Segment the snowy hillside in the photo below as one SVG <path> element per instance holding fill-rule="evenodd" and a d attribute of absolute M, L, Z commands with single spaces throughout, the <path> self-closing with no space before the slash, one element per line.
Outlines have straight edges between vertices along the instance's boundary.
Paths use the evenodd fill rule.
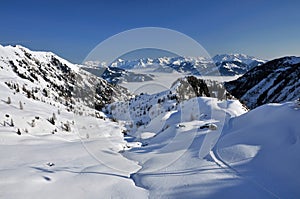
<path fill-rule="evenodd" d="M 135 96 L 122 87 L 109 84 L 108 82 L 85 71 L 79 66 L 71 63 L 50 52 L 35 52 L 20 46 L 0 46 L 0 159 L 0 198 L 68 198 L 72 199 L 121 198 L 281 198 L 300 198 L 300 193 L 298 187 L 300 178 L 298 170 L 300 163 L 298 153 L 300 149 L 300 113 L 300 101 L 294 101 L 278 104 L 268 104 L 249 111 L 242 103 L 226 92 L 224 85 L 215 80 L 199 79 L 194 76 L 176 76 L 174 71 L 169 72 L 172 83 L 169 87 L 155 93 L 148 93 L 143 89 Z M 299 91 L 298 79 L 300 58 L 288 57 L 269 62 L 254 68 L 236 81 L 226 84 L 231 91 L 248 91 L 248 86 L 279 85 L 272 90 L 281 89 L 281 94 L 287 96 L 284 100 L 294 99 Z M 183 67 L 184 61 L 171 63 Z M 124 69 L 114 68 L 123 75 Z M 256 96 L 254 90 L 250 91 L 254 93 L 244 96 Z"/>
<path fill-rule="evenodd" d="M 138 186 L 150 189 L 150 198 L 242 198 L 296 198 L 300 195 L 298 187 L 300 177 L 298 171 L 300 160 L 297 155 L 299 150 L 299 130 L 300 109 L 293 103 L 268 105 L 244 114 L 243 108 L 235 101 L 229 101 L 227 105 L 222 102 L 207 98 L 198 98 L 198 103 L 193 99 L 182 104 L 183 109 L 160 116 L 161 120 L 154 120 L 145 127 L 138 129 L 139 138 L 144 144 L 144 148 L 135 148 L 125 153 L 126 157 L 140 162 L 142 169 L 132 176 Z M 188 114 L 182 113 L 196 107 L 195 103 L 199 104 L 199 112 L 208 117 L 197 120 L 191 120 Z M 207 130 L 200 128 L 211 121 L 211 117 L 216 120 L 212 122 L 218 127 Z M 225 124 L 223 130 L 221 130 L 222 125 L 219 121 L 225 116 Z M 161 122 L 166 128 L 161 130 L 156 128 Z M 221 133 L 221 138 L 215 146 L 214 144 Z M 265 115 L 273 115 L 266 120 Z"/>
<path fill-rule="evenodd" d="M 118 120 L 127 121 L 127 127 L 129 131 L 134 130 L 139 127 L 150 123 L 152 119 L 153 119 L 164 113 L 179 110 L 181 102 L 197 97 L 214 97 L 219 100 L 229 99 L 233 99 L 233 97 L 226 93 L 225 89 L 221 84 L 216 81 L 198 79 L 193 76 L 186 76 L 188 77 L 180 78 L 174 82 L 170 89 L 160 92 L 154 94 L 142 93 L 127 101 L 122 101 L 116 102 L 108 105 L 104 108 L 105 113 Z M 190 116 L 196 118 L 200 116 L 195 113 L 194 112 L 195 116 Z"/>
<path fill-rule="evenodd" d="M 82 112 L 82 104 L 92 108 L 96 107 L 99 111 L 105 104 L 122 99 L 127 99 L 130 94 L 123 88 L 119 86 L 113 86 L 109 84 L 104 80 L 90 74 L 79 68 L 79 66 L 73 64 L 49 52 L 35 52 L 21 46 L 11 47 L 13 46 L 0 47 L 0 65 L 1 77 L 7 86 L 17 93 L 22 93 L 28 97 L 38 101 L 48 101 L 48 103 L 52 102 L 69 107 L 70 111 L 74 111 L 77 105 L 76 111 Z"/>
<path fill-rule="evenodd" d="M 228 129 L 226 130 L 227 134 L 219 140 L 218 144 L 215 150 L 220 159 L 229 170 L 239 176 L 242 182 L 237 186 L 243 189 L 247 189 L 247 184 L 252 184 L 258 188 L 261 192 L 265 192 L 269 198 L 298 198 L 300 195 L 299 185 L 300 181 L 300 171 L 299 173 L 300 161 L 299 153 L 300 147 L 300 133 L 299 129 L 300 111 L 300 102 L 290 102 L 282 104 L 270 104 L 259 107 L 248 113 L 229 121 Z M 229 191 L 224 190 L 223 194 L 230 194 Z M 255 196 L 255 192 L 248 196 Z"/>
<path fill-rule="evenodd" d="M 227 90 L 233 95 L 244 102 L 248 107 L 252 108 L 257 107 L 263 104 L 275 102 L 284 102 L 294 100 L 300 97 L 300 82 L 299 78 L 300 74 L 300 57 L 284 57 L 282 58 L 276 59 L 268 62 L 258 67 L 253 68 L 237 80 L 225 83 Z"/>
<path fill-rule="evenodd" d="M 137 171 L 140 167 L 137 163 L 126 159 L 118 152 L 127 148 L 128 144 L 123 137 L 124 128 L 111 120 L 102 113 L 86 106 L 84 101 L 76 101 L 72 109 L 69 103 L 74 98 L 66 99 L 64 92 L 71 86 L 82 86 L 88 88 L 90 81 L 100 81 L 109 89 L 110 87 L 107 83 L 88 74 L 80 72 L 78 67 L 62 59 L 51 53 L 34 52 L 18 46 L 16 47 L 1 47 L 0 55 L 1 59 L 0 64 L 0 144 L 1 148 L 0 155 L 1 159 L 0 168 L 0 198 L 7 198 L 79 198 L 109 198 L 113 197 L 138 198 L 146 198 L 148 194 L 146 190 L 136 187 L 133 180 L 129 178 L 131 173 Z M 67 74 L 76 77 L 72 83 Z M 79 77 L 83 78 L 81 82 L 77 82 Z"/>
<path fill-rule="evenodd" d="M 135 198 L 147 198 L 147 192 L 135 186 L 133 181 L 128 177 L 133 173 L 141 167 L 134 162 L 130 161 L 125 158 L 118 152 L 124 149 L 127 144 L 123 139 L 122 128 L 117 123 L 111 122 L 108 118 L 100 119 L 90 116 L 84 116 L 75 115 L 62 107 L 58 110 L 52 105 L 28 98 L 19 93 L 14 94 L 1 80 L 0 85 L 0 144 L 1 148 L 0 155 L 1 159 L 0 182 L 0 194 L 1 198 L 61 198 L 59 197 L 76 199 L 89 198 L 97 198 L 100 196 L 104 198 L 116 197 Z M 90 154 L 89 150 L 96 147 L 97 147 L 96 157 L 102 157 L 101 161 L 97 160 Z M 101 162 L 110 161 L 109 167 Z M 10 96 L 11 102 L 7 104 L 7 96 Z M 23 103 L 21 110 L 19 102 Z M 119 168 L 119 172 L 118 170 L 111 168 Z"/>

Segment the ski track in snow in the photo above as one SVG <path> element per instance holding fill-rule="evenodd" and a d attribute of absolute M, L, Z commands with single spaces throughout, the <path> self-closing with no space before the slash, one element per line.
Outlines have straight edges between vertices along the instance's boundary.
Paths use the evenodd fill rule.
<path fill-rule="evenodd" d="M 35 95 L 45 101 L 34 100 L 21 91 L 11 90 L 5 81 L 17 83 L 31 91 L 36 85 L 25 78 L 21 78 L 12 70 L 13 64 L 9 65 L 10 58 L 20 72 L 30 77 L 26 70 L 47 66 L 49 61 L 54 62 L 55 58 L 63 65 L 55 66 L 50 64 L 48 70 L 57 72 L 51 79 L 55 84 L 48 84 L 45 77 L 38 78 L 41 87 L 63 85 L 63 81 L 55 75 L 63 75 L 59 68 L 69 69 L 75 73 L 80 71 L 79 67 L 51 53 L 45 52 L 34 52 L 21 46 L 13 47 L 0 47 L 1 58 L 0 89 L 0 171 L 0 198 L 70 198 L 75 199 L 92 198 L 299 198 L 300 176 L 298 170 L 300 165 L 299 152 L 300 148 L 299 119 L 299 102 L 289 102 L 282 104 L 269 104 L 247 112 L 238 100 L 219 101 L 215 98 L 203 97 L 194 98 L 178 103 L 170 97 L 175 93 L 167 91 L 152 96 L 147 94 L 141 95 L 131 101 L 131 106 L 126 102 L 118 102 L 113 113 L 117 122 L 113 122 L 102 112 L 96 112 L 102 117 L 96 118 L 94 109 L 88 107 L 79 100 L 79 107 L 83 110 L 82 114 L 73 114 L 64 103 L 55 101 L 55 90 L 51 90 L 53 97 L 47 98 L 38 91 Z M 137 83 L 127 84 L 132 90 L 136 89 Z M 171 85 L 172 75 L 168 74 L 167 82 Z M 124 137 L 125 128 L 131 131 Z M 82 77 L 90 77 L 86 73 L 82 73 Z M 134 122 L 140 122 L 139 126 L 133 126 Z M 143 107 L 145 112 L 140 111 L 137 107 Z M 86 87 L 91 82 L 85 82 Z M 21 136 L 17 134 L 19 128 Z M 120 95 L 125 98 L 129 96 Z"/>
<path fill-rule="evenodd" d="M 275 194 L 271 191 L 269 190 L 265 187 L 260 184 L 256 181 L 247 177 L 243 176 L 240 172 L 232 167 L 227 163 L 221 159 L 217 152 L 212 151 L 210 151 L 210 155 L 217 165 L 222 168 L 226 170 L 228 170 L 234 174 L 238 177 L 242 179 L 250 182 L 254 184 L 259 188 L 271 195 L 272 197 L 277 198 L 281 198 Z M 215 150 L 217 151 L 217 149 Z"/>

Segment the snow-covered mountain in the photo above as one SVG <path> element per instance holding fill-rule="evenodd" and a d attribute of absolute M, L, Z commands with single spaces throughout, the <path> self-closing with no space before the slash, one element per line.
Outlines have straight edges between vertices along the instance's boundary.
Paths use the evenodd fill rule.
<path fill-rule="evenodd" d="M 197 97 L 211 97 L 215 100 L 220 100 L 233 99 L 233 96 L 227 93 L 224 86 L 220 83 L 216 81 L 206 80 L 199 79 L 194 76 L 189 76 L 182 78 L 180 78 L 174 82 L 170 89 L 158 93 L 152 94 L 142 93 L 127 101 L 121 101 L 110 104 L 106 106 L 104 112 L 114 118 L 118 120 L 123 120 L 129 122 L 129 125 L 126 126 L 128 130 L 134 133 L 137 128 L 141 126 L 146 125 L 151 122 L 151 120 L 159 116 L 159 115 L 178 110 L 183 102 Z M 201 117 L 195 113 L 191 113 L 192 115 L 195 114 L 194 118 Z"/>
<path fill-rule="evenodd" d="M 153 75 L 149 74 L 142 74 L 130 71 L 116 67 L 105 67 L 107 66 L 101 67 L 96 67 L 86 66 L 82 65 L 81 68 L 95 75 L 104 79 L 108 82 L 112 84 L 119 84 L 125 82 L 140 82 L 149 81 L 153 80 Z"/>
<path fill-rule="evenodd" d="M 276 59 L 254 68 L 249 71 L 237 80 L 225 83 L 227 89 L 232 95 L 236 97 L 242 101 L 250 108 L 254 108 L 267 103 L 276 103 L 289 101 L 294 100 L 300 97 L 300 57 L 284 57 L 282 58 Z"/>
<path fill-rule="evenodd" d="M 112 68 L 118 68 L 123 69 L 126 71 L 134 69 L 139 69 L 152 68 L 157 72 L 171 72 L 176 71 L 181 73 L 185 73 L 189 75 L 213 75 L 217 74 L 218 69 L 223 76 L 228 76 L 244 74 L 246 72 L 250 69 L 261 64 L 265 62 L 264 60 L 261 60 L 254 57 L 241 54 L 224 54 L 222 55 L 217 55 L 211 59 L 203 57 L 165 57 L 150 59 L 152 58 L 145 58 L 134 60 L 128 60 L 118 59 L 109 66 L 110 70 L 115 70 Z M 85 63 L 85 64 L 95 68 L 95 66 L 102 68 L 104 63 L 89 61 Z"/>
<path fill-rule="evenodd" d="M 145 58 L 134 60 L 126 60 L 118 59 L 109 66 L 112 67 L 116 67 L 121 68 L 126 70 L 141 69 L 152 69 L 156 72 L 165 72 L 169 73 L 175 71 L 182 73 L 187 73 L 185 74 L 193 75 L 210 74 L 215 72 L 216 68 L 213 67 L 213 63 L 210 59 L 202 57 L 161 57 L 159 58 Z"/>
<path fill-rule="evenodd" d="M 243 54 L 219 54 L 221 55 L 216 55 L 211 59 L 213 59 L 215 63 L 229 62 L 234 61 L 246 64 L 246 65 L 254 67 L 254 66 L 259 65 L 255 63 L 259 63 L 261 64 L 266 62 L 267 61 L 256 58 L 253 56 L 251 56 Z"/>
<path fill-rule="evenodd" d="M 190 96 L 189 91 L 184 85 L 182 89 L 187 90 L 185 100 L 181 101 L 176 97 L 177 89 L 185 83 L 179 80 L 169 91 L 151 95 L 143 94 L 127 102 L 117 102 L 107 107 L 115 118 L 127 124 L 129 139 L 133 139 L 142 143 L 142 147 L 133 148 L 129 151 L 124 152 L 125 157 L 138 162 L 142 167 L 139 171 L 131 176 L 138 186 L 149 190 L 150 198 L 233 198 L 239 196 L 246 198 L 278 198 L 299 196 L 300 192 L 297 186 L 300 178 L 298 168 L 300 161 L 297 155 L 299 147 L 299 118 L 300 102 L 290 102 L 283 104 L 273 104 L 260 107 L 249 112 L 236 100 L 219 101 L 215 98 Z M 264 120 L 266 115 L 271 116 Z M 201 96 L 206 96 L 204 91 Z"/>
<path fill-rule="evenodd" d="M 266 62 L 265 60 L 258 59 L 252 56 L 250 56 L 242 54 L 220 54 L 222 55 L 217 55 L 213 57 L 213 60 L 218 68 L 220 72 L 223 76 L 240 75 L 245 73 L 252 68 L 260 65 Z"/>
<path fill-rule="evenodd" d="M 21 46 L 12 47 L 14 46 L 0 46 L 0 64 L 1 78 L 4 79 L 6 85 L 17 93 L 23 93 L 29 98 L 40 101 L 52 101 L 56 103 L 68 106 L 71 111 L 74 111 L 76 106 L 80 106 L 85 105 L 92 108 L 96 107 L 99 111 L 105 104 L 118 100 L 127 99 L 130 95 L 125 88 L 111 85 L 104 80 L 80 69 L 80 67 L 65 60 L 50 52 L 35 52 Z M 82 111 L 79 107 L 76 111 Z"/>
<path fill-rule="evenodd" d="M 193 76 L 186 76 L 174 81 L 170 89 L 152 94 L 145 93 L 134 96 L 121 86 L 113 86 L 102 79 L 82 70 L 80 66 L 71 63 L 50 52 L 35 52 L 20 46 L 0 46 L 0 159 L 0 196 L 4 198 L 70 198 L 74 199 L 89 198 L 246 198 L 299 198 L 300 194 L 298 186 L 300 182 L 300 161 L 298 153 L 300 149 L 299 135 L 300 101 L 264 105 L 249 111 L 237 100 L 229 99 L 230 95 L 226 93 L 224 86 L 216 81 L 199 79 Z M 295 84 L 284 91 L 296 92 L 299 87 L 298 75 L 300 59 L 295 57 L 285 57 L 251 69 L 259 78 L 265 76 L 270 77 L 270 82 L 275 78 L 279 86 Z M 230 86 L 235 87 L 230 81 Z"/>
<path fill-rule="evenodd" d="M 114 197 L 119 198 L 146 198 L 148 194 L 146 190 L 136 186 L 130 175 L 141 168 L 138 164 L 123 157 L 118 151 L 129 149 L 129 145 L 136 145 L 132 142 L 128 145 L 123 136 L 124 127 L 112 121 L 102 111 L 96 111 L 106 104 L 118 100 L 126 100 L 130 95 L 126 89 L 108 84 L 105 80 L 96 77 L 52 53 L 48 52 L 35 52 L 21 46 L 0 46 L 0 159 L 0 185 L 0 198 L 70 198 L 74 199 L 103 197 L 108 198 Z M 104 162 L 109 162 L 109 167 L 105 166 Z M 92 150 L 95 146 L 97 150 Z"/>

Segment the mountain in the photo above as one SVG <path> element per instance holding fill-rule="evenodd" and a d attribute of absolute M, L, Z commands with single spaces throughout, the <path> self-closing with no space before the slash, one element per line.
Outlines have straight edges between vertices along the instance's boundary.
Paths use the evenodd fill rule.
<path fill-rule="evenodd" d="M 120 120 L 130 121 L 130 125 L 126 127 L 130 132 L 135 132 L 136 128 L 146 125 L 153 119 L 157 117 L 162 114 L 172 111 L 176 111 L 180 108 L 180 104 L 188 100 L 198 97 L 209 97 L 213 100 L 220 100 L 234 99 L 234 97 L 227 93 L 222 83 L 216 81 L 199 79 L 194 76 L 185 76 L 187 77 L 180 78 L 174 82 L 170 89 L 160 92 L 152 94 L 142 93 L 126 101 L 120 101 L 109 104 L 103 109 L 105 113 L 115 119 Z M 194 118 L 199 117 L 196 112 Z M 245 111 L 247 109 L 244 107 Z"/>
<path fill-rule="evenodd" d="M 186 73 L 190 75 L 194 75 L 207 74 L 211 73 L 215 71 L 215 68 L 212 67 L 212 62 L 210 59 L 202 57 L 162 57 L 158 58 L 153 58 L 155 59 L 147 58 L 143 58 L 135 60 L 125 60 L 119 59 L 114 62 L 109 66 L 114 67 L 116 67 L 121 68 L 126 70 L 139 69 L 152 69 L 156 72 L 167 72 L 169 73 L 175 71 L 182 73 Z"/>
<path fill-rule="evenodd" d="M 247 65 L 254 66 L 257 64 L 255 63 L 261 63 L 259 64 L 265 63 L 265 60 L 263 60 L 256 58 L 253 56 L 251 56 L 243 54 L 219 54 L 221 55 L 216 55 L 212 58 L 215 63 L 220 63 L 228 61 L 228 62 L 233 61 L 239 62 L 243 63 Z"/>
<path fill-rule="evenodd" d="M 116 102 L 107 107 L 111 115 L 127 125 L 128 135 L 127 139 L 142 142 L 141 146 L 123 152 L 124 156 L 139 163 L 142 167 L 139 171 L 131 175 L 137 186 L 149 190 L 150 198 L 234 198 L 238 196 L 249 198 L 277 198 L 298 196 L 300 192 L 297 186 L 300 178 L 298 170 L 300 160 L 297 155 L 300 147 L 299 136 L 299 114 L 300 106 L 299 102 L 289 102 L 282 104 L 270 104 L 262 106 L 248 112 L 237 100 L 219 100 L 215 98 L 206 97 L 206 91 L 207 85 L 203 85 L 203 81 L 192 78 L 185 78 L 177 81 L 170 90 L 152 95 L 143 94 L 136 97 L 127 102 Z M 178 94 L 185 90 L 183 97 L 179 101 Z M 188 81 L 192 86 L 185 86 Z M 196 91 L 200 91 L 198 98 Z M 221 181 L 231 183 L 217 183 Z"/>
<path fill-rule="evenodd" d="M 226 82 L 225 85 L 228 91 L 234 96 L 242 101 L 250 108 L 254 108 L 267 103 L 276 103 L 289 101 L 294 100 L 300 97 L 300 57 L 285 57 L 277 59 L 268 62 L 257 67 L 255 67 L 250 70 L 241 77 L 236 80 L 230 82 Z"/>
<path fill-rule="evenodd" d="M 176 71 L 180 73 L 184 73 L 188 75 L 217 75 L 219 71 L 221 75 L 225 76 L 229 76 L 240 75 L 245 73 L 252 68 L 261 64 L 265 62 L 264 60 L 261 60 L 254 57 L 241 54 L 225 54 L 221 55 L 217 55 L 211 59 L 203 57 L 163 57 L 151 59 L 152 58 L 143 58 L 135 60 L 126 60 L 118 59 L 112 63 L 108 66 L 103 67 L 104 63 L 99 62 L 95 61 L 89 61 L 84 64 L 94 69 L 86 69 L 92 71 L 99 67 L 101 71 L 101 77 L 102 77 L 110 82 L 125 81 L 148 81 L 153 80 L 151 76 L 144 74 L 139 74 L 130 72 L 127 70 L 142 69 L 153 69 L 152 72 L 161 72 L 170 73 Z M 103 68 L 106 68 L 106 74 L 104 74 Z M 134 78 L 132 77 L 137 76 Z"/>
<path fill-rule="evenodd" d="M 76 199 L 87 198 L 152 198 L 299 198 L 300 166 L 299 149 L 300 101 L 264 105 L 248 111 L 239 100 L 229 99 L 224 86 L 216 81 L 199 79 L 194 76 L 187 76 L 176 80 L 168 90 L 152 94 L 142 93 L 133 97 L 126 89 L 119 86 L 113 86 L 106 81 L 87 72 L 80 66 L 71 63 L 52 53 L 46 52 L 35 52 L 20 46 L 0 46 L 0 159 L 0 181 L 1 185 L 0 194 L 3 198 L 68 198 Z M 257 77 L 269 76 L 263 73 L 276 73 L 269 82 L 283 74 L 279 83 L 294 80 L 295 91 L 299 88 L 299 58 L 287 57 L 251 69 Z M 242 80 L 256 81 L 254 76 Z M 240 81 L 240 86 L 244 86 L 248 83 Z"/>
<path fill-rule="evenodd" d="M 103 66 L 93 67 L 92 65 L 86 66 L 88 65 L 81 65 L 81 68 L 95 75 L 104 79 L 108 82 L 112 84 L 119 84 L 125 82 L 140 82 L 149 81 L 153 80 L 153 75 L 149 74 L 141 74 L 133 72 L 121 68 L 115 67 L 111 67 Z M 91 62 L 87 63 L 90 64 Z"/>
<path fill-rule="evenodd" d="M 221 74 L 224 76 L 240 75 L 245 73 L 252 68 L 260 65 L 266 62 L 264 61 L 266 60 L 262 60 L 255 58 L 255 57 L 242 54 L 220 54 L 222 55 L 217 55 L 212 58 L 214 62 L 218 68 Z"/>
<path fill-rule="evenodd" d="M 123 135 L 124 127 L 113 121 L 102 112 L 94 109 L 116 100 L 126 99 L 131 95 L 126 90 L 118 86 L 112 86 L 102 79 L 96 77 L 52 53 L 48 52 L 35 52 L 20 46 L 0 46 L 0 159 L 0 181 L 1 185 L 0 192 L 0 198 L 26 198 L 39 199 L 43 194 L 43 198 L 54 198 L 59 197 L 76 199 L 89 198 L 140 198 L 146 198 L 148 194 L 146 190 L 136 186 L 130 175 L 141 168 L 138 164 L 123 157 L 119 151 L 128 149 L 128 145 L 139 145 L 132 142 L 130 144 L 125 141 Z"/>
<path fill-rule="evenodd" d="M 105 104 L 120 100 L 128 99 L 131 95 L 125 88 L 115 85 L 111 85 L 106 81 L 91 74 L 83 70 L 77 65 L 71 63 L 50 52 L 35 52 L 21 46 L 0 46 L 0 64 L 1 78 L 5 80 L 6 85 L 17 93 L 21 93 L 32 99 L 40 101 L 49 101 L 69 107 L 70 111 L 77 111 L 82 112 L 82 108 L 74 108 L 77 106 L 81 107 L 86 106 L 100 110 Z"/>

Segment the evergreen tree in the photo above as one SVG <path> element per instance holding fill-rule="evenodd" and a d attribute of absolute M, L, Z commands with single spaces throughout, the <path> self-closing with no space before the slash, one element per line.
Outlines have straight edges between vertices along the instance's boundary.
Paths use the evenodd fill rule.
<path fill-rule="evenodd" d="M 23 110 L 23 105 L 21 101 L 19 101 L 20 110 Z"/>
<path fill-rule="evenodd" d="M 33 127 L 37 126 L 36 125 L 35 119 L 33 119 L 31 125 Z"/>
<path fill-rule="evenodd" d="M 8 97 L 7 104 L 11 104 L 11 99 L 12 98 Z"/>
<path fill-rule="evenodd" d="M 14 123 L 12 117 L 11 120 L 10 126 L 13 127 L 14 127 Z"/>
<path fill-rule="evenodd" d="M 52 120 L 57 120 L 56 114 L 54 112 L 52 118 L 54 119 Z"/>

